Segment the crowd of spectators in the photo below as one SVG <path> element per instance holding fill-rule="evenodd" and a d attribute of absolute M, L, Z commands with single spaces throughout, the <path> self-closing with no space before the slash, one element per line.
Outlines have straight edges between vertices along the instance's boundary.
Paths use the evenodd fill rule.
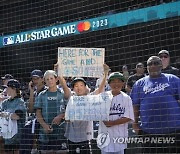
<path fill-rule="evenodd" d="M 134 119 L 133 127 L 128 127 L 133 129 L 133 133 L 144 137 L 154 138 L 159 137 L 167 137 L 176 138 L 172 145 L 166 144 L 161 145 L 151 144 L 141 144 L 141 152 L 145 152 L 155 150 L 154 152 L 174 152 L 173 146 L 175 146 L 175 153 L 180 149 L 176 148 L 179 146 L 179 119 L 180 110 L 179 106 L 180 98 L 180 83 L 179 79 L 180 75 L 180 70 L 170 65 L 170 52 L 166 50 L 162 50 L 155 56 L 151 56 L 147 61 L 147 72 L 145 65 L 141 62 L 136 63 L 135 73 L 129 73 L 127 65 L 123 65 L 122 69 L 122 73 L 116 72 L 111 73 L 111 71 L 108 67 L 108 75 L 106 71 L 99 79 L 90 77 L 78 78 L 74 77 L 58 78 L 55 71 L 46 71 L 44 76 L 42 70 L 32 70 L 30 77 L 31 79 L 29 83 L 20 84 L 10 73 L 0 78 L 2 79 L 2 87 L 0 101 L 1 112 L 0 116 L 4 116 L 3 111 L 7 110 L 12 112 L 15 114 L 10 118 L 13 120 L 18 120 L 18 130 L 22 135 L 18 143 L 19 135 L 14 138 L 12 143 L 11 140 L 4 139 L 0 136 L 0 151 L 1 153 L 4 147 L 6 154 L 8 151 L 20 149 L 20 153 L 24 154 L 30 152 L 38 152 L 33 149 L 39 149 L 43 152 L 55 148 L 56 150 L 67 150 L 65 139 L 63 137 L 63 142 L 58 139 L 55 143 L 53 134 L 51 134 L 48 139 L 46 133 L 51 133 L 54 130 L 57 134 L 60 130 L 53 125 L 60 124 L 60 121 L 64 118 L 63 115 L 65 108 L 62 103 L 59 107 L 63 112 L 58 111 L 57 115 L 61 113 L 61 116 L 55 116 L 56 105 L 53 107 L 53 111 L 49 109 L 50 114 L 45 112 L 46 108 L 43 104 L 45 101 L 48 107 L 49 100 L 57 104 L 59 103 L 54 99 L 57 94 L 61 101 L 63 97 L 61 91 L 62 89 L 64 91 L 65 101 L 70 97 L 68 90 L 71 90 L 79 96 L 86 95 L 94 91 L 97 93 L 97 88 L 99 93 L 105 91 L 111 91 L 114 97 L 119 96 L 115 99 L 120 99 L 128 101 L 132 99 L 132 103 L 135 111 L 125 116 L 127 119 L 123 122 L 115 120 L 117 122 L 109 121 L 105 121 L 102 123 L 95 123 L 96 126 L 104 128 L 104 123 L 107 128 L 116 125 L 121 125 Z M 75 138 L 68 143 L 75 144 L 77 140 L 78 145 L 71 148 L 75 151 L 84 144 L 90 144 L 87 141 L 79 144 L 79 139 Z M 81 123 L 68 123 L 70 125 L 69 130 L 71 132 L 81 127 Z M 111 108 L 112 115 L 116 109 L 124 104 L 120 103 L 119 106 L 115 103 Z M 101 146 L 102 153 L 107 153 L 114 145 L 108 146 L 112 147 L 109 149 Z M 78 85 L 80 87 L 84 86 L 83 94 L 77 89 Z M 11 102 L 15 102 L 15 106 L 10 105 L 6 106 Z M 31 126 L 23 124 L 30 121 Z M 123 99 L 118 95 L 123 93 Z M 33 142 L 38 140 L 40 135 L 40 142 Z M 40 132 L 36 132 L 35 129 L 40 129 Z M 118 151 L 118 146 L 113 149 Z M 102 83 L 105 88 L 102 91 Z M 60 144 L 59 149 L 55 145 Z M 18 100 L 21 104 L 16 104 Z M 126 109 L 130 111 L 130 106 Z M 135 115 L 135 120 L 133 117 L 132 113 Z M 9 143 L 14 145 L 9 147 Z M 59 82 L 58 86 L 56 85 L 57 81 Z M 83 126 L 83 128 L 81 132 L 85 131 Z M 49 143 L 51 147 L 47 148 Z M 43 128 L 46 132 L 44 135 Z M 61 90 L 57 90 L 59 86 Z M 49 93 L 46 89 L 50 89 Z M 117 114 L 125 114 L 125 112 Z M 75 124 L 77 128 L 73 128 Z M 48 117 L 53 113 L 53 116 Z M 27 134 L 29 134 L 27 141 Z M 119 131 L 120 127 L 116 130 Z M 157 146 L 159 150 L 155 148 Z"/>

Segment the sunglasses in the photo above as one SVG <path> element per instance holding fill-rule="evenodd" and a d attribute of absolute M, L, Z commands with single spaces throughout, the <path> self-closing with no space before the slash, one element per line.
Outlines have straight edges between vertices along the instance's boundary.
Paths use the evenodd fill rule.
<path fill-rule="evenodd" d="M 156 61 L 152 61 L 148 63 L 147 66 L 152 66 L 153 65 L 157 66 L 160 65 L 160 62 Z"/>
<path fill-rule="evenodd" d="M 165 55 L 164 56 L 160 56 L 161 60 L 163 58 L 168 58 L 170 56 Z"/>

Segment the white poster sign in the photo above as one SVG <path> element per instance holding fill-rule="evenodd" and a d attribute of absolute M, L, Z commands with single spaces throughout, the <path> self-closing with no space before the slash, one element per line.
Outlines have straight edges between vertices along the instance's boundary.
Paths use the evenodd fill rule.
<path fill-rule="evenodd" d="M 58 50 L 58 75 L 62 74 L 63 76 L 70 77 L 100 77 L 103 71 L 104 58 L 105 50 L 104 48 L 75 48 L 59 47 Z"/>
<path fill-rule="evenodd" d="M 74 121 L 74 120 L 93 121 L 98 121 L 109 120 L 109 117 L 110 107 L 112 99 L 112 95 L 106 92 L 105 92 L 98 95 L 94 95 L 78 96 L 71 96 L 71 97 L 68 103 L 65 114 L 65 119 L 68 120 Z"/>

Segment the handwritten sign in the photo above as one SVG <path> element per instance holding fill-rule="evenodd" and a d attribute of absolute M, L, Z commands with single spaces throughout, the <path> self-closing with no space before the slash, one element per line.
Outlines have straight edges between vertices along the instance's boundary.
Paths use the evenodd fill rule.
<path fill-rule="evenodd" d="M 110 104 L 111 106 L 112 95 L 107 93 L 108 92 L 105 92 L 98 95 L 77 96 L 71 96 L 71 97 L 68 103 L 65 114 L 65 119 L 73 121 L 74 120 L 93 121 L 98 121 L 109 120 Z"/>
<path fill-rule="evenodd" d="M 63 48 L 59 47 L 58 50 L 58 75 L 62 74 L 63 76 L 72 77 L 76 76 L 77 77 L 100 77 L 103 71 L 104 57 L 105 49 L 103 48 Z"/>

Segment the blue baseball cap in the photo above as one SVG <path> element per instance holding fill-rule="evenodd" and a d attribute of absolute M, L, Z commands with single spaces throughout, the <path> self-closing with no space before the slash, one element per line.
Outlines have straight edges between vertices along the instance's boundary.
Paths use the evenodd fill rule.
<path fill-rule="evenodd" d="M 31 78 L 34 77 L 43 77 L 43 74 L 41 70 L 33 70 L 31 73 Z"/>
<path fill-rule="evenodd" d="M 4 85 L 2 86 L 6 88 L 9 87 L 19 89 L 20 89 L 20 85 L 19 81 L 18 81 L 14 79 L 10 79 L 7 84 L 8 85 Z"/>

